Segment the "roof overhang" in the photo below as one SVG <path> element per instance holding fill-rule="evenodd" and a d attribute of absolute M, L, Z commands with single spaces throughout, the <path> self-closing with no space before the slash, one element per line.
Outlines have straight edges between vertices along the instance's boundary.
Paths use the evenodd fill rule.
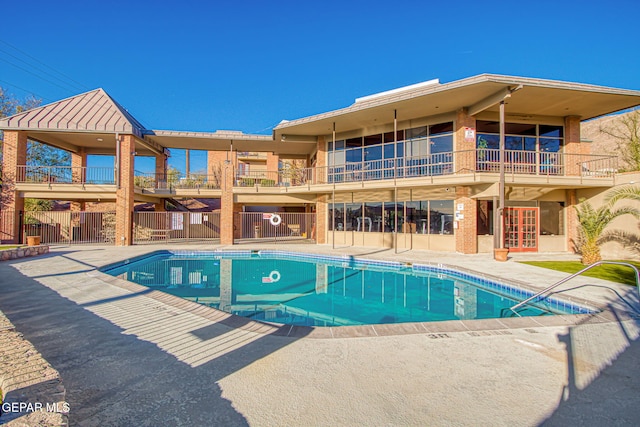
<path fill-rule="evenodd" d="M 521 89 L 514 93 L 506 101 L 508 114 L 525 117 L 555 117 L 576 116 L 586 120 L 640 105 L 640 91 L 620 89 L 584 84 L 540 79 L 485 74 L 444 84 L 433 84 L 393 91 L 387 95 L 368 97 L 345 108 L 299 119 L 280 123 L 274 130 L 274 138 L 279 141 L 283 135 L 289 140 L 306 135 L 326 135 L 332 132 L 334 122 L 338 133 L 359 129 L 364 129 L 392 122 L 396 113 L 398 120 L 408 120 L 445 114 L 474 106 L 481 105 L 483 101 L 522 85 Z M 482 109 L 483 112 L 498 113 L 499 102 Z"/>
<path fill-rule="evenodd" d="M 273 152 L 280 155 L 307 155 L 313 152 L 317 144 L 316 138 L 309 138 L 305 141 L 298 141 L 274 140 L 272 135 L 258 135 L 232 131 L 200 132 L 153 130 L 144 135 L 145 140 L 149 140 L 168 148 L 176 148 L 215 151 L 226 151 L 230 149 L 244 151 Z"/>

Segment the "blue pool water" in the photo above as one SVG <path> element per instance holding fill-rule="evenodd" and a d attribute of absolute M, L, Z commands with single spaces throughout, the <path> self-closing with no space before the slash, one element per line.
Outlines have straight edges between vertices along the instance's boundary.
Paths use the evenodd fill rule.
<path fill-rule="evenodd" d="M 527 291 L 441 266 L 424 266 L 349 258 L 329 257 L 273 251 L 197 252 L 178 252 L 160 251 L 141 258 L 130 260 L 103 268 L 105 273 L 234 314 L 257 320 L 297 325 L 327 326 L 497 318 L 501 317 L 508 308 L 532 294 Z M 545 299 L 518 312 L 524 316 L 591 312 L 590 309 L 554 299 Z"/>

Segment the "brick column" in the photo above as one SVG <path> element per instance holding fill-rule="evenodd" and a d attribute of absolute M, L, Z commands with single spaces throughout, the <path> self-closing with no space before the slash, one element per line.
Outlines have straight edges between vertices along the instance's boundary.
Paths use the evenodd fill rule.
<path fill-rule="evenodd" d="M 86 173 L 87 155 L 84 148 L 80 148 L 80 150 L 76 153 L 71 153 L 72 179 L 72 183 L 84 183 L 86 179 Z"/>
<path fill-rule="evenodd" d="M 237 160 L 235 154 L 228 151 L 207 151 L 207 174 L 210 176 L 207 178 L 221 187 L 223 174 L 222 174 L 224 163 L 226 160 L 231 160 L 235 170 L 237 170 Z"/>
<path fill-rule="evenodd" d="M 316 210 L 315 238 L 317 244 L 327 244 L 328 220 L 328 203 L 329 195 L 321 195 L 317 197 Z"/>
<path fill-rule="evenodd" d="M 317 143 L 316 166 L 314 173 L 316 179 L 316 183 L 327 183 L 327 170 L 326 166 L 328 165 L 327 152 L 327 144 L 323 136 L 319 136 Z"/>
<path fill-rule="evenodd" d="M 582 157 L 581 154 L 589 154 L 590 150 L 590 144 L 580 144 L 580 117 L 576 116 L 565 116 L 564 140 L 565 166 L 565 174 L 569 176 L 579 176 L 581 173 L 581 163 L 587 159 Z M 589 152 L 583 153 L 583 149 L 587 150 Z"/>
<path fill-rule="evenodd" d="M 476 120 L 474 116 L 469 116 L 466 107 L 457 111 L 456 114 L 454 140 L 454 151 L 458 152 L 454 161 L 454 171 L 459 171 L 462 173 L 467 173 L 475 170 L 476 166 L 476 157 L 475 155 L 476 141 L 465 141 L 465 128 L 476 128 Z"/>
<path fill-rule="evenodd" d="M 167 156 L 163 153 L 161 154 L 155 154 L 155 175 L 156 183 L 166 183 L 167 175 Z"/>
<path fill-rule="evenodd" d="M 315 234 L 316 244 L 327 244 L 328 222 L 328 205 L 329 195 L 318 195 L 316 201 L 316 215 Z M 317 141 L 316 168 L 315 173 L 316 179 L 318 183 L 327 183 L 327 169 L 326 167 L 328 163 L 327 154 L 327 144 L 324 137 L 320 136 Z"/>
<path fill-rule="evenodd" d="M 234 169 L 231 162 L 225 162 L 222 166 L 222 181 L 221 186 L 222 192 L 221 199 L 220 222 L 220 245 L 233 245 L 234 241 L 234 196 L 233 191 Z"/>
<path fill-rule="evenodd" d="M 20 211 L 24 210 L 24 199 L 17 194 L 16 187 L 16 182 L 18 179 L 18 166 L 26 165 L 27 135 L 24 131 L 5 131 L 4 134 L 2 166 L 3 180 L 0 200 L 1 208 L 0 241 L 15 243 L 19 242 L 20 229 L 19 218 Z"/>
<path fill-rule="evenodd" d="M 116 246 L 128 246 L 132 244 L 132 217 L 134 205 L 134 163 L 135 139 L 133 135 L 121 135 L 119 143 L 120 145 L 120 163 L 118 169 L 120 180 L 120 186 L 116 191 L 116 228 L 115 232 L 116 240 L 115 242 Z"/>
<path fill-rule="evenodd" d="M 575 207 L 578 203 L 577 192 L 575 189 L 568 189 L 566 192 L 566 201 L 565 205 L 566 213 L 566 229 L 565 231 L 567 240 L 566 243 L 567 251 L 575 253 L 575 246 L 579 236 L 578 231 L 578 222 Z"/>
<path fill-rule="evenodd" d="M 71 155 L 72 177 L 72 183 L 82 183 L 86 182 L 86 173 L 87 155 L 84 148 L 80 148 L 77 153 L 72 152 Z M 70 204 L 70 210 L 73 212 L 79 212 L 85 210 L 85 201 L 72 201 Z M 74 226 L 77 221 L 78 223 L 77 217 L 74 221 Z"/>
<path fill-rule="evenodd" d="M 463 210 L 459 212 L 463 215 L 463 219 L 456 221 L 454 215 L 454 221 L 458 224 L 458 228 L 454 229 L 456 246 L 456 252 L 466 254 L 472 254 L 477 253 L 477 205 L 476 200 L 470 197 L 471 191 L 471 187 L 456 187 L 456 199 L 454 202 L 454 211 L 458 209 L 458 205 L 463 204 Z"/>
<path fill-rule="evenodd" d="M 270 176 L 274 173 L 277 173 L 279 169 L 279 155 L 274 153 L 268 152 L 267 155 L 266 166 L 269 177 Z"/>
<path fill-rule="evenodd" d="M 166 187 L 167 173 L 167 156 L 163 153 L 161 154 L 155 154 L 155 174 L 156 184 L 160 183 Z M 165 201 L 166 200 L 162 199 L 154 204 L 154 210 L 157 212 L 166 212 Z"/>

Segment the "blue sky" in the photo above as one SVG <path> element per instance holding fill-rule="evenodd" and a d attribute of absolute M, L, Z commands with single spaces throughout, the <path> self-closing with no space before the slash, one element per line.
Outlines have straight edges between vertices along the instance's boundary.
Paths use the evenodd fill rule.
<path fill-rule="evenodd" d="M 608 2 L 584 1 L 468 1 L 446 2 L 416 1 L 243 1 L 233 2 L 184 0 L 180 2 L 116 0 L 110 2 L 37 0 L 4 4 L 0 48 L 0 85 L 20 98 L 31 92 L 48 103 L 101 86 L 148 128 L 197 131 L 240 130 L 249 133 L 268 133 L 281 119 L 293 119 L 348 106 L 357 97 L 436 78 L 446 82 L 483 73 L 492 73 L 573 81 L 640 90 L 640 57 L 637 53 L 637 26 L 640 4 L 637 0 Z M 177 162 L 181 154 L 175 151 L 171 163 Z M 194 169 L 199 165 L 196 154 Z"/>

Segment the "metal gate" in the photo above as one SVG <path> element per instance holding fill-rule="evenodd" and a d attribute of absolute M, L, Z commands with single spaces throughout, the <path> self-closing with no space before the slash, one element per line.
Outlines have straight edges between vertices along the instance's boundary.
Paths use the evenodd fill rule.
<path fill-rule="evenodd" d="M 279 242 L 298 241 L 315 240 L 316 213 L 290 213 L 284 212 L 272 213 L 250 212 L 241 212 L 236 214 L 234 221 L 234 238 L 249 241 L 264 241 Z"/>
<path fill-rule="evenodd" d="M 170 242 L 175 243 L 183 241 L 185 242 L 218 240 L 220 236 L 220 212 L 133 212 L 133 244 L 140 244 Z"/>
<path fill-rule="evenodd" d="M 115 212 L 58 211 L 27 211 L 22 213 L 21 220 L 22 242 L 26 241 L 26 236 L 40 236 L 41 243 L 46 244 L 58 243 L 62 244 L 103 243 L 114 244 L 115 230 Z"/>
<path fill-rule="evenodd" d="M 504 210 L 504 243 L 506 248 L 513 252 L 538 252 L 538 221 L 539 209 L 528 207 L 511 207 Z"/>

